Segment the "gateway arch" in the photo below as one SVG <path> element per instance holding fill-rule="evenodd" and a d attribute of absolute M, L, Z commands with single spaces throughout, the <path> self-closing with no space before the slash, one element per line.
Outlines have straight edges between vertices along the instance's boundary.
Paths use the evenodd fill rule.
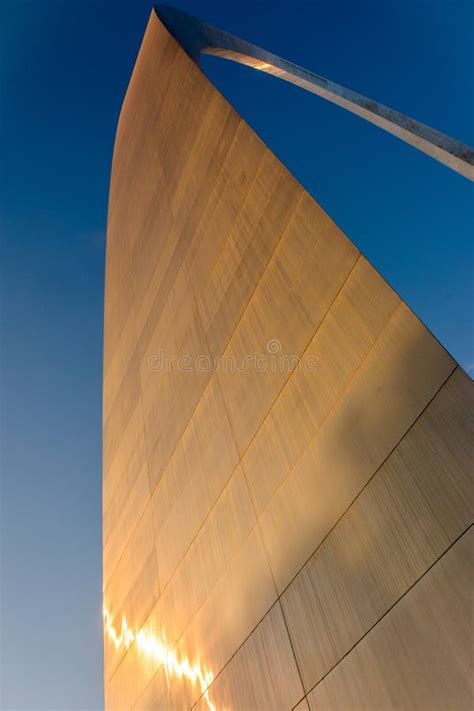
<path fill-rule="evenodd" d="M 105 697 L 106 709 L 195 709 L 199 711 L 313 711 L 471 708 L 472 502 L 472 381 L 406 305 L 201 72 L 196 60 L 202 51 L 220 54 L 299 84 L 381 126 L 471 179 L 473 150 L 455 140 L 175 10 L 158 7 L 152 12 L 121 112 L 114 147 L 107 234 L 103 398 L 103 548 Z"/>

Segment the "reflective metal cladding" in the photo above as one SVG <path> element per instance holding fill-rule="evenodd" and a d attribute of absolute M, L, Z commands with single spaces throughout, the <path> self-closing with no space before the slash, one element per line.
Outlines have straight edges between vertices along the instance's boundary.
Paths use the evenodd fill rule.
<path fill-rule="evenodd" d="M 105 695 L 106 709 L 194 709 L 198 711 L 312 711 L 470 708 L 472 703 L 470 610 L 472 577 L 472 381 L 336 225 L 206 78 L 195 61 L 201 51 L 213 51 L 291 80 L 368 118 L 467 175 L 473 162 L 457 142 L 175 10 L 159 8 L 151 15 L 119 118 L 111 174 L 107 238 L 103 390 L 103 547 Z"/>

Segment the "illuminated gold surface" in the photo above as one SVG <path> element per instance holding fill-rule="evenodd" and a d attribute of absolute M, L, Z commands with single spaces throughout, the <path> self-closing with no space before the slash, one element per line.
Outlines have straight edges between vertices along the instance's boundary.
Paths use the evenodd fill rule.
<path fill-rule="evenodd" d="M 143 627 L 133 630 L 129 625 L 124 614 L 119 631 L 114 626 L 108 610 L 105 606 L 103 612 L 105 634 L 118 652 L 121 648 L 127 652 L 133 643 L 136 647 L 139 655 L 146 659 L 151 659 L 158 666 L 163 666 L 167 674 L 179 680 L 184 679 L 191 682 L 194 687 L 198 687 L 202 694 L 203 702 L 210 711 L 216 711 L 216 706 L 210 701 L 208 689 L 213 681 L 213 674 L 201 668 L 199 664 L 191 664 L 188 658 L 179 659 L 173 649 L 166 644 L 166 639 Z"/>
<path fill-rule="evenodd" d="M 254 711 L 337 709 L 445 708 L 468 709 L 470 628 L 458 622 L 467 609 L 468 547 L 472 517 L 472 382 L 344 235 L 207 80 L 152 13 L 119 120 L 112 168 L 107 239 L 104 357 L 103 478 L 105 699 L 107 709 Z M 219 355 L 238 365 L 255 354 L 266 356 L 264 369 L 253 356 L 239 372 L 212 364 Z M 436 614 L 425 611 L 425 597 L 432 598 Z M 183 353 L 191 360 L 191 369 L 176 362 Z M 160 365 L 162 355 L 172 357 L 166 369 Z M 458 578 L 447 593 L 449 575 Z"/>

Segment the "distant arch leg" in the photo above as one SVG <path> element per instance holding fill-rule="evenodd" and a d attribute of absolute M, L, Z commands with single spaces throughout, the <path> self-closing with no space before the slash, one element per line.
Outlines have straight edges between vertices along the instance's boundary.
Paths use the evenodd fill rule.
<path fill-rule="evenodd" d="M 401 113 L 292 63 L 229 33 L 207 24 L 188 14 L 164 5 L 157 5 L 155 10 L 159 18 L 187 53 L 198 63 L 200 53 L 213 54 L 249 66 L 287 81 L 342 107 L 394 135 L 469 179 L 474 181 L 474 151 L 471 147 Z"/>

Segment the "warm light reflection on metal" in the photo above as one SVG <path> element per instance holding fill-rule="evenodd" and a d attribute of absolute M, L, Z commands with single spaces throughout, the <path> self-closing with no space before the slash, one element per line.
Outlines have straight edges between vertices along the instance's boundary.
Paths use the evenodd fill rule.
<path fill-rule="evenodd" d="M 193 686 L 198 685 L 210 711 L 217 711 L 216 707 L 209 698 L 208 688 L 214 679 L 212 672 L 202 669 L 198 663 L 192 665 L 187 658 L 179 660 L 174 650 L 167 645 L 165 641 L 152 632 L 144 629 L 134 630 L 128 625 L 126 618 L 123 614 L 119 633 L 115 628 L 110 614 L 105 605 L 103 609 L 104 629 L 107 637 L 117 650 L 121 649 L 128 650 L 134 642 L 138 652 L 149 659 L 153 659 L 157 664 L 165 667 L 167 675 L 181 679 L 185 678 L 191 682 Z"/>

